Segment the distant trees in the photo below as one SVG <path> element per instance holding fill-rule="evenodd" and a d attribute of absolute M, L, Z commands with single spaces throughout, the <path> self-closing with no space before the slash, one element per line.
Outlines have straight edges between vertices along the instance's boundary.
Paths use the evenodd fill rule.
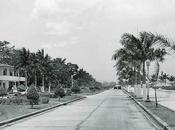
<path fill-rule="evenodd" d="M 159 79 L 162 85 L 165 86 L 167 85 L 167 80 L 172 83 L 175 81 L 175 76 L 167 74 L 168 73 L 161 72 L 160 77 L 159 75 Z"/>
<path fill-rule="evenodd" d="M 97 86 L 98 82 L 87 72 L 83 69 L 79 68 L 80 67 L 76 64 L 72 64 L 74 63 L 67 62 L 65 58 L 53 58 L 44 52 L 44 49 L 41 49 L 36 52 L 32 52 L 28 49 L 24 48 L 19 49 L 15 49 L 13 46 L 11 47 L 9 42 L 3 41 L 5 42 L 0 42 L 0 62 L 15 66 L 15 73 L 19 73 L 17 74 L 26 78 L 25 84 L 26 88 L 28 86 L 34 85 L 37 89 L 38 88 L 42 91 L 46 90 L 50 92 L 52 90 L 57 87 L 58 83 L 64 85 L 61 87 L 66 88 L 71 88 L 71 76 L 73 76 L 73 80 L 77 84 L 79 88 L 84 87 L 89 88 L 92 86 Z"/>
<path fill-rule="evenodd" d="M 13 54 L 13 52 L 14 46 L 10 46 L 10 43 L 6 41 L 0 41 L 0 62 L 3 63 L 11 62 L 11 57 Z"/>

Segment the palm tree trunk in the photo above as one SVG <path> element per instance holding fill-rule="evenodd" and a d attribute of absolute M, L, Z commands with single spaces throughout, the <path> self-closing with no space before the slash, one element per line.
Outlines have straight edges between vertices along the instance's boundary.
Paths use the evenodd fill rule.
<path fill-rule="evenodd" d="M 37 81 L 36 70 L 35 71 L 35 87 L 37 87 Z"/>
<path fill-rule="evenodd" d="M 135 96 L 137 96 L 137 92 L 136 83 L 136 73 L 135 64 L 133 69 L 134 75 L 133 80 L 134 92 Z"/>
<path fill-rule="evenodd" d="M 17 74 L 19 79 L 20 79 L 20 74 L 19 70 L 17 70 Z M 18 80 L 18 87 L 20 84 L 20 80 Z"/>
<path fill-rule="evenodd" d="M 27 70 L 25 70 L 25 85 L 27 88 L 27 81 L 28 83 L 27 78 L 28 78 L 27 75 Z"/>
<path fill-rule="evenodd" d="M 160 68 L 159 62 L 157 61 L 156 60 L 157 65 L 156 76 L 156 83 L 158 80 Z M 158 107 L 157 98 L 157 90 L 156 92 L 157 89 L 155 85 L 155 97 L 156 109 Z"/>
<path fill-rule="evenodd" d="M 142 81 L 143 93 L 143 100 L 146 100 L 146 78 L 145 65 L 145 61 L 142 61 L 143 69 L 142 67 L 143 77 Z"/>
<path fill-rule="evenodd" d="M 49 79 L 49 94 L 51 91 L 51 83 Z"/>
<path fill-rule="evenodd" d="M 158 106 L 157 96 L 157 92 L 156 89 L 158 88 L 155 88 L 155 97 L 156 109 Z"/>
<path fill-rule="evenodd" d="M 42 82 L 43 92 L 45 92 L 45 84 L 44 79 L 44 75 L 42 75 Z"/>
<path fill-rule="evenodd" d="M 146 78 L 145 65 L 145 61 L 143 61 L 143 84 L 147 83 L 146 82 Z"/>

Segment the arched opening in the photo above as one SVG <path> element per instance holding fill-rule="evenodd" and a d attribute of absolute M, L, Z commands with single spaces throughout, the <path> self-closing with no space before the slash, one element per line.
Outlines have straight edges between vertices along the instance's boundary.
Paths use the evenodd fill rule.
<path fill-rule="evenodd" d="M 7 75 L 7 70 L 6 67 L 3 71 L 3 75 Z"/>

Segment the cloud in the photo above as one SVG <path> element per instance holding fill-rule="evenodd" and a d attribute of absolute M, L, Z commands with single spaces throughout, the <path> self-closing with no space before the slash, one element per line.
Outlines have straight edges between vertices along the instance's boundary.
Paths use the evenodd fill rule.
<path fill-rule="evenodd" d="M 36 0 L 34 4 L 34 7 L 32 13 L 33 18 L 36 18 L 41 16 L 44 15 L 48 14 L 46 15 L 51 15 L 55 13 L 56 11 L 57 13 L 58 8 L 57 4 L 55 4 L 60 2 L 60 0 Z"/>
<path fill-rule="evenodd" d="M 54 22 L 46 23 L 46 34 L 51 35 L 65 35 L 71 32 L 71 29 L 73 25 L 70 23 L 66 21 L 62 21 L 64 22 L 56 23 Z"/>
<path fill-rule="evenodd" d="M 44 23 L 46 29 L 46 34 L 51 35 L 63 35 L 68 34 L 72 32 L 72 34 L 75 30 L 79 30 L 83 29 L 83 26 L 87 26 L 85 25 L 91 22 L 88 22 L 94 20 L 89 18 L 89 17 L 95 14 L 97 10 L 95 10 L 93 9 L 100 6 L 100 4 L 99 3 L 104 0 L 86 0 L 88 1 L 80 0 L 36 0 L 34 4 L 34 7 L 32 13 L 32 18 L 35 19 L 39 20 L 40 22 Z M 91 13 L 87 15 L 87 11 L 90 11 L 92 9 Z M 82 20 L 84 19 L 84 17 L 88 16 L 86 21 Z"/>
<path fill-rule="evenodd" d="M 63 16 L 67 17 L 72 16 L 76 16 L 80 14 L 84 11 L 94 6 L 98 5 L 99 1 L 100 2 L 104 0 L 86 0 L 88 1 L 80 0 L 36 0 L 34 4 L 34 7 L 32 12 L 32 16 L 35 18 L 41 17 L 45 18 L 54 16 L 58 15 L 60 15 L 56 17 L 63 17 Z"/>
<path fill-rule="evenodd" d="M 69 40 L 61 41 L 53 43 L 49 43 L 43 44 L 42 43 L 41 48 L 50 49 L 63 47 L 72 45 L 80 43 L 79 42 L 79 37 L 73 36 L 75 37 L 70 37 L 70 39 Z"/>

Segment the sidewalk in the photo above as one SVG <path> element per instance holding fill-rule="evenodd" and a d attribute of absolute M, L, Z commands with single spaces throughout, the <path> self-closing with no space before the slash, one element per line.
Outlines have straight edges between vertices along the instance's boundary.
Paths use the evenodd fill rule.
<path fill-rule="evenodd" d="M 157 92 L 158 104 L 162 104 L 161 105 L 166 107 L 173 111 L 175 111 L 175 90 L 166 90 L 158 89 Z M 150 89 L 150 99 L 151 101 L 155 101 L 155 93 L 154 89 L 150 88 L 149 91 Z M 134 88 L 131 88 L 130 91 L 133 92 L 134 92 Z"/>

